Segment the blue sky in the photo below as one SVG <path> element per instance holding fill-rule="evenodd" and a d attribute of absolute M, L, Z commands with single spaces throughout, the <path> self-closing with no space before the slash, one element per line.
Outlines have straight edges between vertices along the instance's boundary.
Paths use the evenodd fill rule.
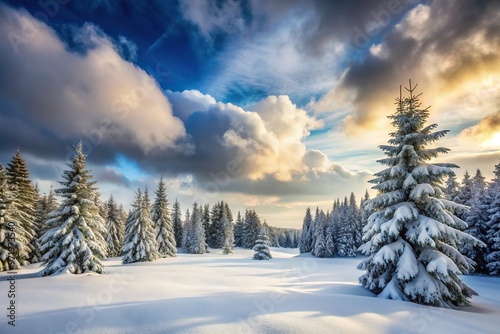
<path fill-rule="evenodd" d="M 480 168 L 489 177 L 500 156 L 500 96 L 499 85 L 500 9 L 497 1 L 412 1 L 382 0 L 361 2 L 316 0 L 266 1 L 261 0 L 139 1 L 98 0 L 76 1 L 0 1 L 0 161 L 5 165 L 18 147 L 26 158 L 32 177 L 45 191 L 57 182 L 73 146 L 83 140 L 91 167 L 105 199 L 112 193 L 127 207 L 137 186 L 153 189 L 160 176 L 168 182 L 170 199 L 179 198 L 184 209 L 194 201 L 205 202 L 228 201 L 235 211 L 254 207 L 271 225 L 299 227 L 306 206 L 328 208 L 335 198 L 347 196 L 352 190 L 359 198 L 370 185 L 366 182 L 380 167 L 375 161 L 383 157 L 377 146 L 386 143 L 391 128 L 386 117 L 394 112 L 394 99 L 410 78 L 420 86 L 423 105 L 431 105 L 431 122 L 439 123 L 439 129 L 451 129 L 447 137 L 438 144 L 451 148 L 450 154 L 440 159 L 461 165 L 458 175 Z"/>

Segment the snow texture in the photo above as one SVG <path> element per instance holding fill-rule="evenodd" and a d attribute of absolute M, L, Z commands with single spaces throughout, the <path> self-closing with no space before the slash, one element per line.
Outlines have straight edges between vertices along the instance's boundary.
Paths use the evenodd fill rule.
<path fill-rule="evenodd" d="M 230 257 L 214 252 L 203 255 L 180 254 L 174 259 L 169 258 L 123 266 L 119 258 L 104 259 L 105 275 L 62 275 L 40 278 L 40 267 L 35 264 L 25 267 L 17 277 L 23 296 L 17 315 L 15 328 L 7 325 L 6 320 L 0 323 L 0 333 L 65 333 L 70 332 L 87 334 L 177 333 L 181 334 L 238 333 L 258 334 L 301 333 L 313 334 L 334 333 L 370 333 L 374 334 L 397 333 L 446 333 L 461 334 L 497 332 L 500 313 L 500 278 L 475 276 L 465 276 L 461 278 L 480 294 L 472 299 L 472 306 L 453 310 L 379 298 L 357 284 L 358 271 L 354 268 L 361 258 L 342 258 L 320 259 L 307 254 L 298 255 L 298 249 L 272 248 L 273 261 L 252 261 L 253 250 L 236 248 Z M 404 298 L 397 284 L 389 284 L 384 298 Z M 5 274 L 0 277 L 0 291 L 8 291 L 9 283 Z M 7 293 L 1 293 L 0 305 L 8 305 Z"/>

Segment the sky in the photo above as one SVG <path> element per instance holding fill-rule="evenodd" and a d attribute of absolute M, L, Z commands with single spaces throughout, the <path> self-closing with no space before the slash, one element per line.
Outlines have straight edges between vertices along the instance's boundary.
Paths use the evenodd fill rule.
<path fill-rule="evenodd" d="M 333 201 L 354 192 L 359 199 L 369 187 L 372 174 L 384 168 L 375 161 L 384 157 L 378 146 L 386 143 L 393 129 L 387 117 L 395 112 L 394 101 L 401 85 L 417 84 L 423 106 L 431 106 L 429 122 L 438 124 L 438 130 L 449 129 L 448 135 L 437 144 L 452 150 L 435 161 L 458 163 L 457 177 L 480 168 L 489 180 L 500 154 L 500 1 L 439 0 L 433 1 L 391 0 L 357 1 L 299 0 L 204 0 L 194 1 L 44 0 L 40 1 L 0 1 L 0 162 L 5 166 L 19 147 L 33 179 L 45 193 L 59 181 L 77 143 L 82 141 L 87 160 L 104 199 L 112 195 L 128 208 L 138 187 L 154 190 L 160 176 L 167 182 L 170 201 L 179 200 L 184 210 L 195 201 L 202 203 L 228 202 L 234 212 L 255 209 L 271 226 L 300 227 L 306 207 L 329 209 Z"/>

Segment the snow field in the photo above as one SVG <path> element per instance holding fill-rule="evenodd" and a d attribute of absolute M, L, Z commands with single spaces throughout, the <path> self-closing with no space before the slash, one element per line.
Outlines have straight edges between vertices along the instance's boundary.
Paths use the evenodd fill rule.
<path fill-rule="evenodd" d="M 496 333 L 500 314 L 500 278 L 465 276 L 463 280 L 480 294 L 473 298 L 473 306 L 454 310 L 437 308 L 377 298 L 358 284 L 357 279 L 362 273 L 355 268 L 362 258 L 316 258 L 306 254 L 299 255 L 296 249 L 271 248 L 273 259 L 269 261 L 252 261 L 254 251 L 236 248 L 233 255 L 223 255 L 219 249 L 210 249 L 211 253 L 200 255 L 180 254 L 175 258 L 168 258 L 150 262 L 121 265 L 121 258 L 114 258 L 103 261 L 106 271 L 105 275 L 91 274 L 74 275 L 64 274 L 48 277 L 39 277 L 40 267 L 36 264 L 28 266 L 17 274 L 17 312 L 16 327 L 8 326 L 4 314 L 0 325 L 0 333 L 256 333 Z M 7 300 L 7 274 L 0 275 L 0 305 L 3 310 Z"/>

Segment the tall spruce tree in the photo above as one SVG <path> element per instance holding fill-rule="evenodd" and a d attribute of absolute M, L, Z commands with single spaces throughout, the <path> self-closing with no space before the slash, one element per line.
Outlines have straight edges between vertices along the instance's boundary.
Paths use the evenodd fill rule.
<path fill-rule="evenodd" d="M 48 228 L 46 224 L 45 224 L 49 218 L 49 214 L 56 210 L 59 206 L 59 204 L 52 186 L 51 184 L 48 194 L 41 197 L 38 204 L 37 220 L 39 221 L 39 238 L 46 232 Z"/>
<path fill-rule="evenodd" d="M 489 215 L 488 230 L 486 239 L 489 247 L 489 251 L 485 257 L 486 263 L 489 275 L 500 276 L 500 162 L 495 166 L 494 177 L 488 188 L 488 192 L 490 199 L 489 207 L 487 211 Z"/>
<path fill-rule="evenodd" d="M 348 214 L 350 218 L 350 222 L 353 226 L 354 251 L 356 251 L 362 243 L 362 230 L 363 226 L 361 220 L 361 215 L 360 208 L 358 208 L 356 198 L 353 192 L 351 192 L 349 199 Z"/>
<path fill-rule="evenodd" d="M 457 181 L 456 175 L 449 175 L 447 180 L 446 181 L 445 191 L 444 189 L 446 199 L 453 201 L 459 202 L 460 200 L 460 196 L 459 198 L 460 193 L 459 189 L 460 185 Z"/>
<path fill-rule="evenodd" d="M 464 231 L 482 242 L 486 242 L 486 237 L 488 229 L 488 224 L 489 218 L 488 211 L 490 199 L 486 191 L 486 185 L 485 178 L 480 170 L 478 168 L 475 175 L 472 179 L 471 196 L 472 196 L 468 202 L 470 209 L 465 215 L 465 221 L 469 227 Z M 485 274 L 489 271 L 486 267 L 485 253 L 487 252 L 486 247 L 480 247 L 469 242 L 465 242 L 460 249 L 461 253 L 472 259 L 475 263 L 474 272 L 480 274 Z"/>
<path fill-rule="evenodd" d="M 312 217 L 311 213 L 310 208 L 307 208 L 303 222 L 301 236 L 299 249 L 300 253 L 302 253 L 311 252 L 312 248 L 311 243 L 312 243 L 312 239 L 310 233 L 310 231 L 312 223 Z"/>
<path fill-rule="evenodd" d="M 326 248 L 326 232 L 328 221 L 327 215 L 321 210 L 318 214 L 318 218 L 316 223 L 315 234 L 315 241 L 312 253 L 312 255 L 319 257 L 324 257 L 328 256 Z"/>
<path fill-rule="evenodd" d="M 123 237 L 120 231 L 122 223 L 122 217 L 118 207 L 112 195 L 111 195 L 106 203 L 107 207 L 107 216 L 105 220 L 106 231 L 105 235 L 105 239 L 107 244 L 108 250 L 108 257 L 116 257 L 120 255 L 123 244 Z"/>
<path fill-rule="evenodd" d="M 232 251 L 232 247 L 234 243 L 234 230 L 233 223 L 229 220 L 228 215 L 228 209 L 225 205 L 222 210 L 222 217 L 221 217 L 223 232 L 224 237 L 223 248 L 222 250 L 223 254 L 229 254 L 233 253 Z"/>
<path fill-rule="evenodd" d="M 19 240 L 27 240 L 21 242 L 27 242 L 28 252 L 26 258 L 19 258 L 20 263 L 23 264 L 39 262 L 41 258 L 37 236 L 39 228 L 36 221 L 35 210 L 36 195 L 30 179 L 29 172 L 18 148 L 16 152 L 8 164 L 6 169 L 7 183 L 13 196 L 12 209 L 13 220 L 17 222 L 16 233 L 20 236 Z"/>
<path fill-rule="evenodd" d="M 242 217 L 240 212 L 238 212 L 234 228 L 234 242 L 236 247 L 243 247 L 243 229 L 244 221 Z"/>
<path fill-rule="evenodd" d="M 187 249 L 191 247 L 191 235 L 192 225 L 191 216 L 189 208 L 187 209 L 186 210 L 185 217 L 183 225 L 182 243 L 181 243 L 183 248 L 187 251 Z"/>
<path fill-rule="evenodd" d="M 473 193 L 473 182 L 471 177 L 468 171 L 466 170 L 465 172 L 459 188 L 459 195 L 457 200 L 456 201 L 457 203 L 466 205 L 470 205 L 470 202 L 474 196 Z M 464 213 L 461 217 L 465 218 L 465 214 Z"/>
<path fill-rule="evenodd" d="M 86 168 L 85 156 L 82 151 L 81 142 L 76 148 L 76 153 L 71 163 L 68 164 L 69 169 L 63 172 L 63 181 L 58 182 L 63 186 L 55 192 L 63 199 L 58 209 L 51 213 L 46 224 L 49 229 L 40 239 L 41 250 L 45 267 L 43 271 L 44 276 L 65 272 L 76 274 L 87 272 L 105 273 L 101 261 L 106 255 L 107 249 L 105 240 L 103 236 L 105 232 L 104 222 L 94 202 L 96 181 L 92 181 L 92 176 Z"/>
<path fill-rule="evenodd" d="M 161 178 L 155 193 L 156 197 L 152 210 L 152 219 L 155 227 L 156 235 L 156 239 L 158 246 L 158 250 L 161 256 L 166 257 L 175 257 L 177 252 L 176 246 L 175 235 L 173 224 L 168 206 L 168 201 L 166 193 L 165 182 Z"/>
<path fill-rule="evenodd" d="M 254 246 L 262 227 L 262 224 L 258 215 L 254 210 L 247 210 L 245 214 L 243 229 L 243 244 L 245 248 L 251 248 Z"/>
<path fill-rule="evenodd" d="M 211 228 L 211 219 L 210 208 L 209 204 L 205 204 L 203 207 L 202 223 L 203 223 L 204 228 L 206 236 L 206 243 L 211 246 L 211 232 L 210 234 Z"/>
<path fill-rule="evenodd" d="M 1 163 L 0 166 L 0 271 L 6 271 L 20 269 L 22 264 L 19 262 L 28 257 L 27 241 L 22 239 L 24 237 L 16 232 L 17 223 L 11 215 L 12 211 L 13 196 L 7 186 L 7 177 Z"/>
<path fill-rule="evenodd" d="M 368 222 L 368 219 L 373 212 L 370 210 L 368 205 L 370 200 L 370 196 L 368 190 L 366 190 L 365 194 L 360 204 L 360 213 L 361 227 L 362 235 L 363 237 L 364 229 Z M 359 250 L 359 245 L 358 248 Z"/>
<path fill-rule="evenodd" d="M 459 205 L 451 201 L 443 199 L 442 184 L 443 178 L 454 173 L 451 168 L 459 167 L 453 164 L 433 163 L 428 161 L 449 150 L 445 148 L 425 148 L 430 144 L 445 136 L 448 130 L 433 132 L 437 124 L 425 126 L 429 115 L 428 109 L 421 109 L 418 95 L 414 95 L 416 86 L 412 86 L 410 80 L 409 97 L 397 99 L 397 112 L 389 117 L 397 131 L 390 133 L 389 145 L 379 146 L 388 157 L 377 161 L 389 167 L 375 174 L 377 178 L 370 182 L 377 184 L 373 188 L 379 190 L 379 195 L 367 204 L 376 211 L 369 218 L 363 239 L 365 243 L 359 249 L 369 257 L 357 267 L 366 272 L 358 279 L 362 285 L 382 298 L 410 301 L 421 304 L 448 307 L 468 304 L 470 297 L 476 293 L 461 280 L 459 275 L 469 272 L 472 268 L 471 261 L 457 251 L 457 246 L 466 240 L 477 243 L 474 238 L 459 230 L 466 228 L 466 224 L 451 213 Z"/>
<path fill-rule="evenodd" d="M 206 236 L 202 220 L 203 211 L 201 206 L 194 202 L 190 218 L 189 224 L 186 222 L 184 230 L 185 238 L 185 247 L 187 252 L 191 254 L 203 254 L 207 252 Z M 188 213 L 186 213 L 186 217 L 189 217 Z"/>
<path fill-rule="evenodd" d="M 182 246 L 183 229 L 182 216 L 180 205 L 179 201 L 176 199 L 173 206 L 172 215 L 172 221 L 174 229 L 175 240 L 177 246 Z"/>
<path fill-rule="evenodd" d="M 142 194 L 141 190 L 137 189 L 136 195 L 132 211 L 128 219 L 126 224 L 125 239 L 122 251 L 123 256 L 122 263 L 125 264 L 137 262 L 156 261 L 160 256 L 157 243 L 155 239 L 155 233 L 152 220 L 151 219 L 151 206 L 147 190 Z"/>

